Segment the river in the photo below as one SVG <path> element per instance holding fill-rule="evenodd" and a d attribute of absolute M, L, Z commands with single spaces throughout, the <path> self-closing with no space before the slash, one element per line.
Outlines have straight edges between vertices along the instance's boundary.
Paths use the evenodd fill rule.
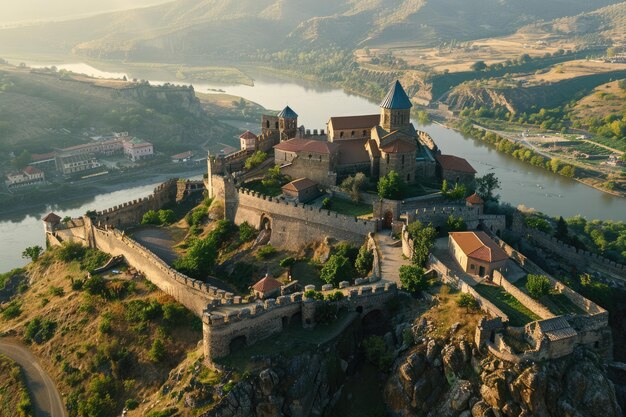
<path fill-rule="evenodd" d="M 626 199 L 609 195 L 568 178 L 558 176 L 500 153 L 480 141 L 464 137 L 458 132 L 436 125 L 420 126 L 414 121 L 418 128 L 431 134 L 443 153 L 454 154 L 466 158 L 476 169 L 481 176 L 492 171 L 500 179 L 502 188 L 499 192 L 501 200 L 516 206 L 522 204 L 555 216 L 562 215 L 566 217 L 581 215 L 590 219 L 598 218 L 626 221 Z M 377 104 L 359 96 L 348 94 L 341 90 L 302 80 L 280 80 L 264 75 L 255 77 L 255 87 L 237 85 L 233 86 L 202 83 L 194 83 L 195 91 L 210 93 L 217 89 L 251 100 L 269 109 L 281 109 L 287 104 L 299 114 L 299 123 L 311 129 L 325 129 L 329 116 L 336 116 L 375 113 L 379 111 Z M 27 215 L 11 216 L 0 218 L 0 271 L 20 266 L 26 263 L 20 256 L 22 249 L 28 246 L 43 243 L 43 226 L 39 218 L 48 211 L 53 210 L 63 217 L 81 215 L 91 209 L 102 209 L 149 194 L 159 181 L 146 180 L 143 184 L 134 184 L 122 190 L 98 195 L 80 204 L 70 204 L 29 210 Z M 149 79 L 149 74 L 133 74 L 122 71 L 111 73 L 98 70 L 88 65 L 80 63 L 74 64 L 55 65 L 60 68 L 95 76 L 120 78 L 124 76 Z M 259 130 L 257 125 L 249 125 L 250 130 Z M 160 80 L 152 83 L 167 82 Z"/>

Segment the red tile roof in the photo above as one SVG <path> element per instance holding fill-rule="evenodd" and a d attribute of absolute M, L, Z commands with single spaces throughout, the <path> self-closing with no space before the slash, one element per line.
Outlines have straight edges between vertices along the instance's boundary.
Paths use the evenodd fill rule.
<path fill-rule="evenodd" d="M 248 130 L 247 131 L 243 133 L 240 137 L 240 139 L 255 139 L 255 141 L 258 137 L 255 134 Z"/>
<path fill-rule="evenodd" d="M 189 158 L 193 156 L 193 152 L 192 151 L 188 151 L 179 154 L 173 155 L 170 157 L 173 159 L 184 159 Z"/>
<path fill-rule="evenodd" d="M 380 123 L 380 114 L 376 114 L 372 115 L 361 115 L 355 116 L 335 117 L 331 117 L 329 124 L 332 124 L 333 129 L 338 130 L 359 129 L 363 129 L 372 128 Z"/>
<path fill-rule="evenodd" d="M 365 146 L 368 140 L 369 139 L 352 139 L 348 140 L 344 140 L 336 142 L 339 148 L 339 164 L 342 165 L 365 164 L 370 162 L 369 154 Z"/>
<path fill-rule="evenodd" d="M 470 196 L 466 198 L 466 201 L 471 204 L 484 204 L 484 202 L 482 198 L 476 193 L 475 193 Z"/>
<path fill-rule="evenodd" d="M 282 190 L 286 190 L 295 192 L 299 192 L 317 186 L 317 183 L 307 178 L 301 178 L 290 182 L 282 187 Z"/>
<path fill-rule="evenodd" d="M 31 160 L 34 162 L 52 159 L 54 159 L 55 155 L 52 151 L 51 153 L 39 154 L 32 154 L 31 156 Z"/>
<path fill-rule="evenodd" d="M 495 262 L 508 259 L 509 257 L 485 232 L 479 231 L 475 232 L 472 231 L 468 232 L 454 232 L 450 233 L 450 238 L 454 240 L 460 248 L 468 257 L 488 262 Z"/>
<path fill-rule="evenodd" d="M 414 152 L 417 150 L 417 146 L 414 144 L 398 138 L 383 146 L 381 149 L 383 152 L 391 154 L 396 153 L 405 153 Z"/>
<path fill-rule="evenodd" d="M 264 278 L 259 281 L 252 287 L 254 291 L 263 293 L 267 293 L 277 289 L 281 287 L 282 283 L 268 275 L 267 274 Z"/>
<path fill-rule="evenodd" d="M 51 212 L 42 219 L 45 222 L 52 222 L 50 223 L 59 222 L 61 219 L 62 218 L 52 212 Z"/>
<path fill-rule="evenodd" d="M 451 155 L 437 155 L 436 157 L 437 161 L 445 171 L 446 170 L 470 173 L 474 174 L 477 172 L 471 165 L 468 161 L 463 158 Z"/>
<path fill-rule="evenodd" d="M 39 169 L 31 166 L 27 166 L 23 171 L 27 174 L 30 175 L 41 174 L 44 172 Z"/>
<path fill-rule="evenodd" d="M 321 154 L 330 154 L 336 151 L 337 147 L 336 144 L 324 141 L 301 139 L 295 138 L 297 139 L 291 139 L 283 142 L 273 147 L 278 150 L 289 152 L 298 152 L 303 151 Z"/>

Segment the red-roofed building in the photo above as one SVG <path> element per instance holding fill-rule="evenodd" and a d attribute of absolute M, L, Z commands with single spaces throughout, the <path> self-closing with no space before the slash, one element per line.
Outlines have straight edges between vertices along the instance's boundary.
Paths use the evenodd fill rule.
<path fill-rule="evenodd" d="M 483 214 L 484 210 L 484 202 L 482 198 L 476 193 L 475 193 L 470 196 L 466 198 L 466 206 L 474 208 L 474 207 L 478 209 L 478 215 Z"/>
<path fill-rule="evenodd" d="M 275 297 L 280 295 L 280 291 L 282 286 L 282 283 L 273 278 L 271 275 L 267 274 L 265 277 L 252 286 L 255 296 L 260 299 L 266 299 Z"/>
<path fill-rule="evenodd" d="M 188 151 L 186 152 L 181 153 L 174 155 L 172 155 L 171 158 L 172 162 L 176 163 L 181 162 L 186 162 L 190 161 L 193 156 L 193 152 L 192 151 Z"/>
<path fill-rule="evenodd" d="M 481 277 L 487 276 L 491 277 L 494 270 L 499 270 L 505 266 L 509 257 L 505 251 L 484 232 L 480 231 L 471 231 L 467 232 L 453 232 L 449 234 L 449 250 L 463 269 L 467 273 Z"/>
<path fill-rule="evenodd" d="M 314 199 L 318 197 L 320 193 L 317 183 L 307 178 L 301 178 L 290 182 L 282 187 L 283 194 L 288 197 L 293 198 L 298 200 L 298 202 L 305 203 Z"/>
<path fill-rule="evenodd" d="M 53 232 L 56 225 L 57 225 L 62 221 L 61 217 L 52 212 L 51 212 L 42 219 L 44 223 L 44 227 L 46 232 Z"/>
<path fill-rule="evenodd" d="M 241 150 L 252 150 L 256 149 L 256 145 L 258 138 L 258 136 L 253 133 L 249 130 L 245 131 L 240 137 L 240 146 Z"/>
<path fill-rule="evenodd" d="M 440 178 L 447 180 L 451 184 L 461 183 L 469 186 L 474 180 L 477 172 L 466 159 L 451 155 L 437 155 L 436 157 L 438 168 L 437 168 Z"/>
<path fill-rule="evenodd" d="M 15 188 L 36 185 L 41 184 L 45 182 L 45 176 L 44 172 L 39 169 L 29 165 L 25 168 L 22 171 L 8 174 L 7 173 L 5 183 L 8 189 Z"/>

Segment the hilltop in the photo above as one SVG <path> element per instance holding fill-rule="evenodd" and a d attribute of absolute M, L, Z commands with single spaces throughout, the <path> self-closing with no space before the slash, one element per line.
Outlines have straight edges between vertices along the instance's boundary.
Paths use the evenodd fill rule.
<path fill-rule="evenodd" d="M 0 64 L 0 153 L 7 155 L 11 150 L 17 153 L 25 149 L 33 153 L 49 152 L 56 148 L 86 143 L 85 132 L 90 136 L 100 132 L 127 131 L 153 142 L 159 151 L 172 153 L 216 142 L 235 133 L 234 129 L 220 122 L 213 116 L 208 115 L 205 108 L 209 107 L 214 115 L 220 113 L 219 107 L 200 103 L 192 88 L 181 86 L 152 86 L 144 82 L 97 79 L 61 71 L 21 68 Z"/>
<path fill-rule="evenodd" d="M 247 53 L 263 50 L 271 52 L 287 49 L 336 46 L 350 50 L 365 46 L 420 44 L 433 46 L 443 41 L 476 39 L 509 34 L 524 25 L 590 11 L 616 2 L 614 0 L 574 1 L 561 0 L 546 2 L 535 0 L 530 2 L 485 0 L 447 0 L 441 1 L 415 0 L 361 1 L 346 0 L 338 2 L 329 0 L 315 2 L 274 0 L 179 0 L 174 2 L 142 9 L 107 14 L 66 22 L 46 23 L 0 31 L 1 53 L 73 53 L 100 58 L 139 61 L 166 61 L 244 60 Z"/>

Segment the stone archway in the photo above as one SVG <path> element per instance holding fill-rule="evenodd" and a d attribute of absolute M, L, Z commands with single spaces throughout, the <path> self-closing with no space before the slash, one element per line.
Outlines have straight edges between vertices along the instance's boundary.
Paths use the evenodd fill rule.
<path fill-rule="evenodd" d="M 272 222 L 271 218 L 266 215 L 267 214 L 262 214 L 261 217 L 259 226 L 259 230 L 264 231 L 264 230 L 271 231 Z"/>
<path fill-rule="evenodd" d="M 241 335 L 234 338 L 230 341 L 229 346 L 229 352 L 232 353 L 236 352 L 246 347 L 247 345 L 247 340 L 246 336 Z"/>
<path fill-rule="evenodd" d="M 393 212 L 390 210 L 389 210 L 385 212 L 383 219 L 383 228 L 388 230 L 392 228 L 393 222 Z"/>

